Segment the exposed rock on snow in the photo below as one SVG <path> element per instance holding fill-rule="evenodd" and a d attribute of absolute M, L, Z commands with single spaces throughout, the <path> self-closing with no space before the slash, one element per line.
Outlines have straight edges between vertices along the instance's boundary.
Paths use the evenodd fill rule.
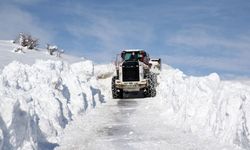
<path fill-rule="evenodd" d="M 175 126 L 183 127 L 188 131 L 199 133 L 202 133 L 208 136 L 216 136 L 221 142 L 232 143 L 236 144 L 246 149 L 250 149 L 250 137 L 249 133 L 250 125 L 250 87 L 236 82 L 229 82 L 221 81 L 218 75 L 215 73 L 205 77 L 191 77 L 184 75 L 181 71 L 173 69 L 165 68 L 162 72 L 160 78 L 159 94 L 158 97 L 166 102 L 166 121 Z"/>

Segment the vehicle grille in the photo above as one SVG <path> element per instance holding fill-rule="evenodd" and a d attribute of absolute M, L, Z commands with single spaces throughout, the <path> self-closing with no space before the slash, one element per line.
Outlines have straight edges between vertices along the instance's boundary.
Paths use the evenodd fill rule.
<path fill-rule="evenodd" d="M 122 74 L 123 72 L 123 82 L 130 81 L 139 81 L 139 66 L 138 62 L 133 62 L 133 61 L 131 62 L 127 61 L 129 62 L 124 62 L 122 67 L 123 69 Z"/>

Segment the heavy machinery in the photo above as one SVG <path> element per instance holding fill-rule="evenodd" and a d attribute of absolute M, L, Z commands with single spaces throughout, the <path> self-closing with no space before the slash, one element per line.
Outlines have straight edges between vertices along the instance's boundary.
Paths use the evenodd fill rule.
<path fill-rule="evenodd" d="M 123 93 L 126 92 L 143 92 L 144 96 L 147 97 L 152 97 L 156 96 L 157 74 L 159 73 L 151 71 L 151 68 L 154 68 L 154 70 L 160 70 L 161 66 L 161 60 L 159 59 L 155 59 L 152 61 L 150 61 L 150 58 L 147 52 L 143 50 L 137 49 L 132 49 L 130 50 L 126 50 L 122 51 L 120 55 L 118 55 L 115 63 L 116 67 L 116 74 L 117 75 L 113 76 L 111 84 L 112 84 L 112 94 L 113 98 L 123 98 Z"/>

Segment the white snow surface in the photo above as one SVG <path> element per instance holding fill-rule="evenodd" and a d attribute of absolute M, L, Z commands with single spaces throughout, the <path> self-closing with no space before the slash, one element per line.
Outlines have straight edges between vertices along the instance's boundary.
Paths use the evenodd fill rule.
<path fill-rule="evenodd" d="M 18 62 L 13 62 L 6 67 L 5 67 L 0 76 L 0 95 L 1 99 L 0 110 L 0 126 L 3 133 L 3 149 L 15 149 L 19 148 L 24 149 L 32 149 L 38 147 L 42 149 L 51 148 L 56 146 L 58 134 L 64 129 L 68 122 L 74 120 L 76 116 L 84 114 L 90 108 L 94 108 L 97 103 L 101 103 L 103 100 L 97 84 L 96 78 L 93 75 L 93 65 L 91 61 L 85 61 L 69 65 L 67 63 L 60 61 L 51 61 L 39 61 L 33 65 L 25 65 Z"/>
<path fill-rule="evenodd" d="M 177 69 L 167 69 L 163 68 L 160 77 L 161 84 L 159 85 L 160 99 L 165 100 L 166 102 L 166 109 L 165 113 L 167 122 L 175 126 L 181 127 L 190 132 L 200 134 L 207 136 L 215 136 L 222 142 L 229 143 L 233 143 L 247 149 L 250 149 L 250 137 L 249 133 L 250 123 L 249 124 L 250 116 L 250 86 L 234 81 L 221 81 L 219 77 L 216 73 L 211 74 L 205 77 L 197 77 L 187 76 Z"/>
<path fill-rule="evenodd" d="M 17 149 L 21 150 L 32 149 L 68 149 L 76 147 L 81 149 L 98 135 L 93 135 L 94 131 L 98 130 L 102 125 L 107 123 L 117 112 L 116 101 L 111 99 L 110 82 L 114 67 L 112 64 L 94 65 L 92 61 L 86 60 L 65 55 L 65 57 L 60 59 L 50 56 L 43 51 L 27 51 L 27 53 L 15 53 L 11 51 L 17 46 L 9 41 L 0 41 L 0 50 L 1 54 L 0 59 L 1 67 L 0 80 L 0 149 Z M 155 128 L 160 127 L 155 133 L 167 132 L 166 134 L 162 133 L 160 136 L 168 135 L 176 139 L 183 140 L 195 135 L 199 137 L 213 139 L 223 145 L 236 145 L 244 149 L 250 149 L 250 137 L 249 133 L 250 125 L 250 86 L 236 81 L 221 81 L 219 76 L 215 73 L 209 75 L 204 77 L 198 77 L 188 76 L 179 70 L 163 64 L 161 73 L 158 78 L 159 85 L 157 91 L 157 95 L 155 98 L 139 99 L 134 99 L 138 104 L 138 108 L 125 108 L 128 109 L 136 109 L 132 114 L 128 113 L 128 123 L 133 123 L 133 130 L 128 131 L 128 135 L 136 136 L 135 131 L 139 133 L 147 133 L 150 129 L 143 124 L 148 124 L 152 129 L 152 136 Z M 158 143 L 143 143 L 131 146 L 135 149 L 140 149 L 159 148 L 166 149 L 169 147 L 152 147 L 152 144 Z M 191 149 L 203 149 L 204 147 L 198 146 L 201 142 L 191 144 L 192 140 L 187 140 L 187 142 L 178 142 Z M 171 145 L 164 143 L 168 138 L 164 137 L 163 143 L 157 146 L 170 146 L 170 150 L 176 148 L 177 141 Z M 104 143 L 97 143 L 97 145 L 89 145 L 94 149 L 100 148 Z M 174 135 L 178 133 L 185 136 L 185 138 Z M 202 142 L 209 148 L 210 143 Z M 108 145 L 113 149 L 114 145 Z M 149 116 L 144 118 L 143 114 Z M 223 147 L 218 146 L 217 150 Z M 183 130 L 186 134 L 181 134 Z M 142 141 L 145 137 L 140 137 Z M 179 147 L 180 150 L 185 147 Z"/>

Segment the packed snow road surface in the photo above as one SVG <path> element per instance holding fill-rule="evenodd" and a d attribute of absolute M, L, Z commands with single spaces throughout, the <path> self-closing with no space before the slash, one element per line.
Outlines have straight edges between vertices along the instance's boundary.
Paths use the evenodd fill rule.
<path fill-rule="evenodd" d="M 161 101 L 156 98 L 151 98 L 143 99 L 137 98 L 139 99 L 129 99 L 111 100 L 104 106 L 93 111 L 92 112 L 71 124 L 66 129 L 61 141 L 59 143 L 60 147 L 57 147 L 58 150 L 75 149 L 82 149 L 95 150 L 99 149 L 108 150 L 136 150 L 141 149 L 145 150 L 166 149 L 178 150 L 193 149 L 199 150 L 210 149 L 218 150 L 225 149 L 237 149 L 234 147 L 220 144 L 214 139 L 206 137 L 200 137 L 193 134 L 169 125 L 165 120 L 164 112 Z M 89 124 L 85 124 L 86 120 Z"/>

